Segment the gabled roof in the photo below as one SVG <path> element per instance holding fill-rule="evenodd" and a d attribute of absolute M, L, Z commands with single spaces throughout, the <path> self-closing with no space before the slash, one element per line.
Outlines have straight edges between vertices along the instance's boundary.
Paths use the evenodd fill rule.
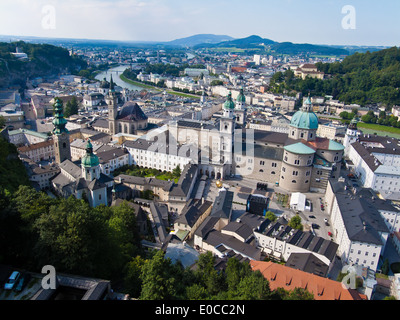
<path fill-rule="evenodd" d="M 127 121 L 136 121 L 147 120 L 148 118 L 138 104 L 134 102 L 130 101 L 127 101 L 119 112 L 116 119 L 118 120 Z"/>
<path fill-rule="evenodd" d="M 325 278 L 299 270 L 271 262 L 257 261 L 252 260 L 250 263 L 252 269 L 260 271 L 269 282 L 271 290 L 275 290 L 278 288 L 282 288 L 289 291 L 297 288 L 301 288 L 305 289 L 314 295 L 314 300 L 367 300 L 366 296 L 360 294 L 355 290 L 347 289 L 339 282 Z"/>

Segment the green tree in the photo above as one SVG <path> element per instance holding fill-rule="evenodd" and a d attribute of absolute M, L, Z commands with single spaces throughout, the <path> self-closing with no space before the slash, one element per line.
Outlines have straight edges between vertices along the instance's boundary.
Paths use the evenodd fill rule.
<path fill-rule="evenodd" d="M 267 211 L 265 215 L 265 218 L 268 219 L 273 222 L 277 220 L 277 216 L 272 212 L 271 211 Z"/>
<path fill-rule="evenodd" d="M 141 256 L 137 256 L 127 263 L 124 270 L 124 289 L 130 296 L 135 298 L 139 297 L 142 289 L 142 282 L 141 278 L 142 268 L 145 263 L 145 260 Z"/>
<path fill-rule="evenodd" d="M 153 259 L 146 260 L 142 267 L 141 277 L 142 285 L 142 289 L 140 299 L 145 300 L 160 300 L 173 299 L 175 296 L 175 284 L 176 280 L 170 276 L 169 272 L 171 268 L 171 261 L 168 259 L 164 259 L 164 252 L 160 250 L 151 258 Z"/>
<path fill-rule="evenodd" d="M 179 178 L 181 175 L 181 170 L 180 165 L 177 165 L 176 168 L 173 169 L 172 173 L 174 178 Z"/>
<path fill-rule="evenodd" d="M 297 229 L 302 230 L 303 228 L 301 221 L 301 220 L 300 216 L 299 216 L 295 215 L 297 216 L 292 217 L 289 222 L 289 226 L 294 229 Z"/>
<path fill-rule="evenodd" d="M 0 116 L 0 128 L 1 130 L 4 126 L 5 128 L 6 122 L 6 121 L 4 117 L 2 116 Z"/>
<path fill-rule="evenodd" d="M 388 275 L 389 271 L 389 262 L 388 258 L 386 258 L 383 263 L 381 269 L 383 274 Z"/>
<path fill-rule="evenodd" d="M 257 270 L 252 272 L 248 275 L 242 279 L 238 285 L 237 292 L 237 298 L 243 300 L 266 300 L 270 298 L 271 291 L 270 289 L 268 280 L 263 276 L 261 272 Z"/>
<path fill-rule="evenodd" d="M 71 116 L 72 115 L 78 114 L 79 109 L 79 105 L 77 100 L 75 96 L 73 96 L 73 98 L 67 102 L 65 108 L 64 112 L 64 116 L 67 118 Z"/>

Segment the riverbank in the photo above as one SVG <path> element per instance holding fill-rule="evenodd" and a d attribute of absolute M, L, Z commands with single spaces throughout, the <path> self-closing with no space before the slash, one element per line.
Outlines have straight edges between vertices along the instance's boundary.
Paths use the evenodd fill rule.
<path fill-rule="evenodd" d="M 396 128 L 377 124 L 372 124 L 360 122 L 358 122 L 357 125 L 358 129 L 362 130 L 364 133 L 369 134 L 373 134 L 375 133 L 380 136 L 386 136 L 393 137 L 399 139 L 400 139 L 400 128 Z"/>
<path fill-rule="evenodd" d="M 161 92 L 165 90 L 166 90 L 167 93 L 183 97 L 188 98 L 195 98 L 200 99 L 200 96 L 183 93 L 170 90 L 163 89 L 158 87 L 152 86 L 126 78 L 122 73 L 120 76 L 119 76 L 121 80 L 125 82 L 142 88 L 156 91 Z"/>

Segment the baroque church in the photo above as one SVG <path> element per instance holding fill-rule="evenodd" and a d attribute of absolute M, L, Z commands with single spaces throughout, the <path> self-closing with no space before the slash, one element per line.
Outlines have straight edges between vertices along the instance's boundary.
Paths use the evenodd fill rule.
<path fill-rule="evenodd" d="M 56 99 L 55 108 L 55 116 L 53 122 L 54 127 L 53 132 L 56 161 L 61 171 L 52 181 L 52 187 L 58 194 L 64 197 L 74 196 L 78 199 L 87 199 L 91 206 L 95 207 L 101 204 L 108 205 L 111 198 L 111 190 L 114 184 L 114 180 L 101 172 L 99 162 L 99 158 L 93 152 L 93 147 L 89 139 L 86 146 L 86 153 L 79 163 L 71 161 L 69 133 L 65 126 L 67 122 L 63 115 L 63 105 L 61 99 Z"/>
<path fill-rule="evenodd" d="M 132 134 L 136 134 L 137 130 L 143 130 L 147 128 L 148 124 L 148 118 L 138 104 L 134 102 L 130 101 L 125 102 L 125 103 L 120 110 L 118 110 L 117 101 L 118 101 L 117 96 L 115 90 L 115 85 L 111 76 L 110 83 L 110 88 L 106 97 L 106 102 L 108 106 L 108 116 L 109 134 L 114 135 L 119 133 Z"/>

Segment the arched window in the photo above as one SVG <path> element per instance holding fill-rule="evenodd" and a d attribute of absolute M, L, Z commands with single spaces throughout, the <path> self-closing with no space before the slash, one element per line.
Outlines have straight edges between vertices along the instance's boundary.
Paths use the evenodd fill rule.
<path fill-rule="evenodd" d="M 292 180 L 292 183 L 297 183 L 296 180 Z"/>
<path fill-rule="evenodd" d="M 263 169 L 260 169 L 259 172 L 264 172 Z"/>
<path fill-rule="evenodd" d="M 274 175 L 276 174 L 275 171 L 272 171 L 271 174 Z"/>

